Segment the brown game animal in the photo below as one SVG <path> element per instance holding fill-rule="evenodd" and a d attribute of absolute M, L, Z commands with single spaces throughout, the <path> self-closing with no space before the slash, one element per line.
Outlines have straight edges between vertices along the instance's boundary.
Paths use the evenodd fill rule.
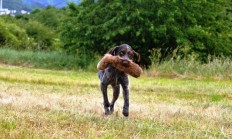
<path fill-rule="evenodd" d="M 113 56 L 110 54 L 105 54 L 104 56 L 98 64 L 97 67 L 98 70 L 104 70 L 109 66 L 107 65 L 112 64 L 112 66 L 119 70 L 128 74 L 136 78 L 140 76 L 141 75 L 143 71 L 139 65 L 135 63 L 131 60 L 124 59 L 119 57 L 120 56 Z"/>

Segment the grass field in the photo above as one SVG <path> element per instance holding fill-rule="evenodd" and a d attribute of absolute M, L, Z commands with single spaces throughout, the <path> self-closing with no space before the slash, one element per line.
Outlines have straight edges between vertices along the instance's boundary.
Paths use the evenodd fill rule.
<path fill-rule="evenodd" d="M 123 117 L 121 112 L 123 104 L 122 93 L 115 105 L 115 113 L 109 116 L 103 116 L 102 95 L 99 88 L 99 81 L 96 73 L 92 72 L 76 71 L 63 71 L 47 70 L 23 68 L 11 66 L 1 65 L 0 70 L 0 138 L 92 138 L 178 138 L 232 138 L 232 80 L 200 80 L 171 78 L 142 77 L 138 79 L 130 77 L 130 114 L 128 118 Z M 110 98 L 112 94 L 110 91 Z"/>

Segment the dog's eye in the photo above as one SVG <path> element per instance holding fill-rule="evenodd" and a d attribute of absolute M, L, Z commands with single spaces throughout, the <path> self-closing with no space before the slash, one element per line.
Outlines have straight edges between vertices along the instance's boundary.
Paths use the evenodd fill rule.
<path fill-rule="evenodd" d="M 123 56 L 124 54 L 124 52 L 122 50 L 120 53 L 120 56 Z"/>
<path fill-rule="evenodd" d="M 133 56 L 129 54 L 130 55 L 128 55 L 131 60 L 133 58 Z"/>

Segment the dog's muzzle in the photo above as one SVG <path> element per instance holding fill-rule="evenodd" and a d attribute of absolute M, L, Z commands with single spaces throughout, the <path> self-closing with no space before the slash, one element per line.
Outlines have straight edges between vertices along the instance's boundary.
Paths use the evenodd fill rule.
<path fill-rule="evenodd" d="M 128 67 L 129 65 L 129 63 L 130 61 L 126 59 L 121 59 L 121 62 L 123 66 Z"/>

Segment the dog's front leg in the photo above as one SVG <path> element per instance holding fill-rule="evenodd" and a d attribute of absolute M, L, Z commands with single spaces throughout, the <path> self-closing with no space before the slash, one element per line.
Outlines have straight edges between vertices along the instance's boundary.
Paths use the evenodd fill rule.
<path fill-rule="evenodd" d="M 126 118 L 129 114 L 129 80 L 127 75 L 125 75 L 121 80 L 121 82 L 120 80 L 123 90 L 123 95 L 124 101 L 123 112 L 122 112 L 125 117 L 126 115 Z"/>
<path fill-rule="evenodd" d="M 107 84 L 101 83 L 101 89 L 103 96 L 103 102 L 105 113 L 105 115 L 109 115 L 110 113 L 109 108 L 110 104 L 108 99 L 107 88 Z"/>
<path fill-rule="evenodd" d="M 114 105 L 119 96 L 120 91 L 120 87 L 118 83 L 117 85 L 112 86 L 113 88 L 113 98 L 110 104 L 110 112 L 113 113 L 114 111 Z"/>
<path fill-rule="evenodd" d="M 129 114 L 129 88 L 127 87 L 123 89 L 124 104 L 123 108 L 123 112 L 122 112 L 125 117 L 126 115 L 126 118 Z"/>

